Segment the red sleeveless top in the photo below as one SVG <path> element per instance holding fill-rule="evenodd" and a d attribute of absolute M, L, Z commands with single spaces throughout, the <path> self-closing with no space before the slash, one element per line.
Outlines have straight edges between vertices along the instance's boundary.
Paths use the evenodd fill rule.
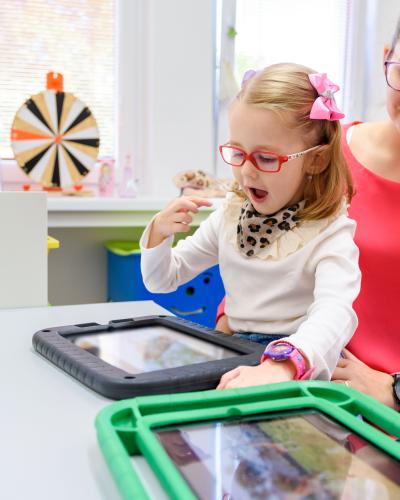
<path fill-rule="evenodd" d="M 366 169 L 353 155 L 347 143 L 346 137 L 347 129 L 356 123 L 343 126 L 342 148 L 353 177 L 356 193 L 351 203 L 348 215 L 357 222 L 355 240 L 360 250 L 360 266 L 362 274 L 361 291 L 353 306 L 360 322 L 355 334 L 348 345 L 348 349 L 356 356 L 372 368 L 389 373 L 400 372 L 400 199 L 400 182 L 390 181 Z"/>

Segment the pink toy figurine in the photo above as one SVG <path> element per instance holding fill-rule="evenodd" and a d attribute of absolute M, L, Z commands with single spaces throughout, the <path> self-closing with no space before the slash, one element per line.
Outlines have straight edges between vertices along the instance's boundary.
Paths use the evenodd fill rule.
<path fill-rule="evenodd" d="M 113 159 L 105 159 L 100 161 L 100 173 L 98 182 L 99 188 L 99 193 L 101 197 L 109 197 L 113 196 L 114 192 L 115 182 L 115 172 L 114 163 L 115 163 Z"/>

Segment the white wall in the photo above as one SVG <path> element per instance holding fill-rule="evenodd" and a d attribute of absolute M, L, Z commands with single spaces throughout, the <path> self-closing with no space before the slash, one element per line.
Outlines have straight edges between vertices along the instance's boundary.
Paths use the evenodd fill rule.
<path fill-rule="evenodd" d="M 107 252 L 104 245 L 107 240 L 137 240 L 140 235 L 140 231 L 130 228 L 88 228 L 50 228 L 49 234 L 60 241 L 60 248 L 51 251 L 48 257 L 49 275 L 48 286 L 49 302 L 53 305 L 66 305 L 90 303 L 99 303 L 107 301 Z"/>
<path fill-rule="evenodd" d="M 0 192 L 0 308 L 43 306 L 47 304 L 47 215 L 46 194 L 39 192 Z"/>
<path fill-rule="evenodd" d="M 215 143 L 213 119 L 214 71 L 215 64 L 214 43 L 214 2 L 210 0 L 120 0 L 117 11 L 119 26 L 125 26 L 118 45 L 126 54 L 126 81 L 122 72 L 118 85 L 123 111 L 129 108 L 132 114 L 129 133 L 125 123 L 119 120 L 119 148 L 121 157 L 130 150 L 135 158 L 141 193 L 159 196 L 177 196 L 177 191 L 172 182 L 172 177 L 181 170 L 194 169 L 214 170 Z"/>

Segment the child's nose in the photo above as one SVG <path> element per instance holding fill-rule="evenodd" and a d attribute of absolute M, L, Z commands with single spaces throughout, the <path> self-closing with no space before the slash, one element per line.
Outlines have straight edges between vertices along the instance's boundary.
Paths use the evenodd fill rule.
<path fill-rule="evenodd" d="M 243 165 L 242 168 L 242 175 L 249 177 L 254 177 L 258 175 L 257 170 L 253 163 L 248 159 L 247 159 Z"/>

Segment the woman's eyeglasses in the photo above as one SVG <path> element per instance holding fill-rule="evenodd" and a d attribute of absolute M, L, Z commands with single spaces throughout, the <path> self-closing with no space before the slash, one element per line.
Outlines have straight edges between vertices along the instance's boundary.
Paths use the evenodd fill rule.
<path fill-rule="evenodd" d="M 400 62 L 396 61 L 384 61 L 385 69 L 385 73 L 386 81 L 389 87 L 390 87 L 394 90 L 400 91 Z"/>
<path fill-rule="evenodd" d="M 222 159 L 231 166 L 240 167 L 248 160 L 254 165 L 254 167 L 263 172 L 275 173 L 281 171 L 282 164 L 294 159 L 298 158 L 320 147 L 319 145 L 308 149 L 304 151 L 287 155 L 279 155 L 271 152 L 263 151 L 254 151 L 248 154 L 248 153 L 239 147 L 227 145 L 221 145 L 219 149 Z"/>

